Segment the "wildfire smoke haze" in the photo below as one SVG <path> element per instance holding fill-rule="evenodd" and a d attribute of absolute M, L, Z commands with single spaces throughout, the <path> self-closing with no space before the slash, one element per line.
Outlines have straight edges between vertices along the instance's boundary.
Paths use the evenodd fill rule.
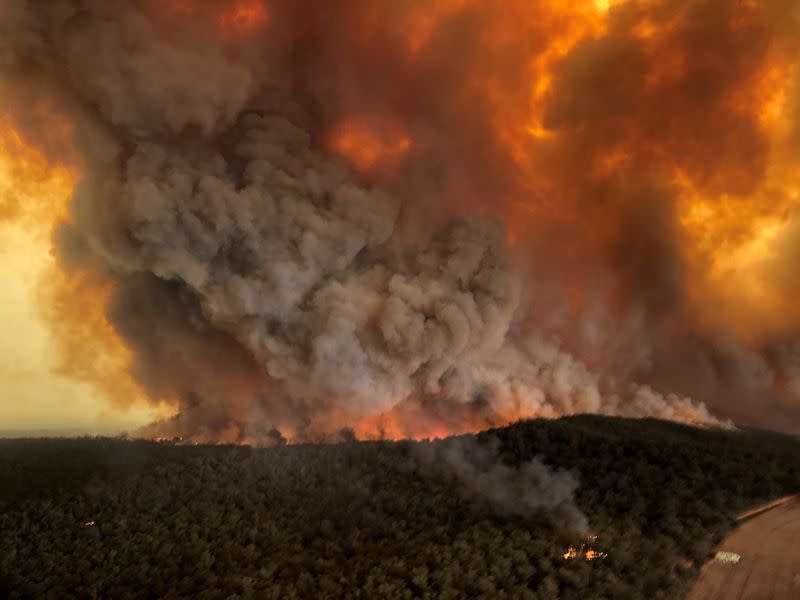
<path fill-rule="evenodd" d="M 264 443 L 321 439 L 436 436 L 484 428 L 523 418 L 589 412 L 666 418 L 702 424 L 739 423 L 800 431 L 800 316 L 796 303 L 800 235 L 800 11 L 793 0 L 584 1 L 294 1 L 6 0 L 0 8 L 0 109 L 27 144 L 68 169 L 78 183 L 51 239 L 60 271 L 40 284 L 46 290 L 70 280 L 69 293 L 43 294 L 55 337 L 63 342 L 88 331 L 64 369 L 99 385 L 112 400 L 171 405 L 175 416 L 146 427 L 141 434 L 190 440 Z M 127 371 L 108 378 L 92 366 L 110 361 Z M 53 119 L 70 129 L 69 144 L 54 139 Z M 23 214 L 3 206 L 3 219 L 20 224 Z"/>

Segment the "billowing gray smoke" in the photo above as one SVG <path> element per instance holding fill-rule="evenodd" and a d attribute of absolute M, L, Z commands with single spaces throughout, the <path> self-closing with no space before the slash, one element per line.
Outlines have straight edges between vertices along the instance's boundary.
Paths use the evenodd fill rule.
<path fill-rule="evenodd" d="M 700 402 L 592 372 L 561 345 L 551 329 L 535 328 L 529 319 L 539 286 L 509 253 L 503 224 L 476 206 L 473 196 L 504 192 L 494 181 L 502 167 L 488 161 L 479 175 L 487 133 L 455 113 L 448 115 L 440 93 L 429 92 L 431 121 L 413 125 L 416 138 L 430 141 L 398 172 L 358 173 L 326 149 L 325 133 L 341 114 L 391 104 L 386 89 L 365 90 L 343 74 L 324 72 L 329 49 L 343 42 L 359 3 L 346 3 L 329 31 L 321 26 L 330 9 L 320 8 L 308 21 L 286 2 L 271 4 L 269 32 L 230 40 L 216 30 L 211 16 L 220 3 L 195 2 L 195 11 L 171 22 L 168 9 L 130 0 L 5 0 L 0 8 L 0 79 L 15 113 L 24 116 L 31 97 L 44 96 L 73 123 L 83 176 L 72 201 L 71 218 L 56 235 L 60 260 L 66 269 L 95 271 L 116 284 L 108 318 L 133 352 L 132 374 L 149 399 L 178 402 L 178 416 L 148 428 L 145 433 L 200 439 L 264 441 L 331 438 L 345 428 L 359 436 L 417 436 L 462 431 L 522 418 L 586 412 L 660 417 L 705 424 L 717 423 Z M 467 487 L 484 489 L 492 502 L 506 503 L 508 472 L 470 466 L 449 455 Z M 534 462 L 523 473 L 549 489 L 564 489 L 547 503 L 561 506 L 575 487 L 567 476 L 547 474 Z M 389 49 L 376 61 L 394 65 Z M 47 133 L 28 126 L 32 140 Z M 465 187 L 450 185 L 464 173 Z"/>
<path fill-rule="evenodd" d="M 575 503 L 574 494 L 579 484 L 568 471 L 552 470 L 536 458 L 517 467 L 509 466 L 501 461 L 499 451 L 500 443 L 494 436 L 481 443 L 474 436 L 464 437 L 455 437 L 439 442 L 421 444 L 415 448 L 421 463 L 428 474 L 444 480 L 455 479 L 455 489 L 473 501 L 488 503 L 491 508 L 501 514 L 529 517 L 540 511 L 547 511 L 560 526 L 573 531 L 583 533 L 588 530 L 588 520 Z"/>

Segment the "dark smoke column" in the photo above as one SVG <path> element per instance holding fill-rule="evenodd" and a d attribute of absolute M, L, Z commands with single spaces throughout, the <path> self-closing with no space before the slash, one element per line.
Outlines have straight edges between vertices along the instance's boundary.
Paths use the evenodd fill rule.
<path fill-rule="evenodd" d="M 376 28 L 388 34 L 369 59 L 354 34 L 364 18 L 359 2 L 343 2 L 336 19 L 328 20 L 330 7 L 300 13 L 293 3 L 273 2 L 253 21 L 224 14 L 224 3 L 197 1 L 164 6 L 147 2 L 71 0 L 48 3 L 9 0 L 0 11 L 0 83 L 14 88 L 21 119 L 31 98 L 39 94 L 73 122 L 83 176 L 72 201 L 70 218 L 56 234 L 57 249 L 63 268 L 92 271 L 115 284 L 108 318 L 133 352 L 132 374 L 150 400 L 176 402 L 179 415 L 144 432 L 190 439 L 271 443 L 275 440 L 335 439 L 344 428 L 360 436 L 419 436 L 483 428 L 521 418 L 586 412 L 663 417 L 704 424 L 717 423 L 701 403 L 594 372 L 561 345 L 551 329 L 531 325 L 532 298 L 555 287 L 529 277 L 529 265 L 509 250 L 502 211 L 485 210 L 516 186 L 488 116 L 446 107 L 468 87 L 463 69 L 446 62 L 451 46 L 479 35 L 470 17 L 439 32 L 442 48 L 430 47 L 427 64 L 412 69 L 406 46 L 389 34 L 393 3 L 378 3 Z M 344 117 L 382 112 L 411 133 L 409 145 L 390 150 L 393 164 L 366 173 L 331 153 L 326 137 Z M 328 65 L 334 58 L 350 66 L 332 76 Z M 476 95 L 473 106 L 486 108 L 491 93 Z M 416 85 L 420 95 L 413 101 L 399 87 Z"/>

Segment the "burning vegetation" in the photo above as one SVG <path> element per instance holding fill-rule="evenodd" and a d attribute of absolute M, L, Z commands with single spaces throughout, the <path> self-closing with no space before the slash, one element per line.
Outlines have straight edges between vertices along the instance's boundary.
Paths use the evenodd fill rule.
<path fill-rule="evenodd" d="M 597 535 L 593 534 L 589 534 L 586 539 L 586 542 L 578 546 L 570 545 L 562 556 L 564 560 L 569 560 L 582 559 L 590 561 L 607 558 L 608 554 L 606 552 L 592 548 L 591 544 L 597 541 Z"/>
<path fill-rule="evenodd" d="M 584 559 L 589 561 L 606 558 L 609 554 L 589 548 L 584 545 L 578 546 L 580 547 L 570 546 L 565 553 L 564 551 L 563 558 L 566 560 L 573 560 L 577 558 Z"/>

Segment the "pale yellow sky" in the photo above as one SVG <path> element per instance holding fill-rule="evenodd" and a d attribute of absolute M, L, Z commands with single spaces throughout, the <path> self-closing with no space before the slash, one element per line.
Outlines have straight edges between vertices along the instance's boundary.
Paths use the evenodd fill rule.
<path fill-rule="evenodd" d="M 43 277 L 54 268 L 50 240 L 50 231 L 68 196 L 71 184 L 67 172 L 59 168 L 49 168 L 38 154 L 19 145 L 19 140 L 6 129 L 0 129 L 0 308 L 0 435 L 12 430 L 65 430 L 89 433 L 115 433 L 136 428 L 162 415 L 161 411 L 142 402 L 133 403 L 130 408 L 115 406 L 90 384 L 73 380 L 55 372 L 59 359 L 57 348 L 37 303 L 37 287 Z M 19 209 L 9 216 L 12 206 Z"/>

